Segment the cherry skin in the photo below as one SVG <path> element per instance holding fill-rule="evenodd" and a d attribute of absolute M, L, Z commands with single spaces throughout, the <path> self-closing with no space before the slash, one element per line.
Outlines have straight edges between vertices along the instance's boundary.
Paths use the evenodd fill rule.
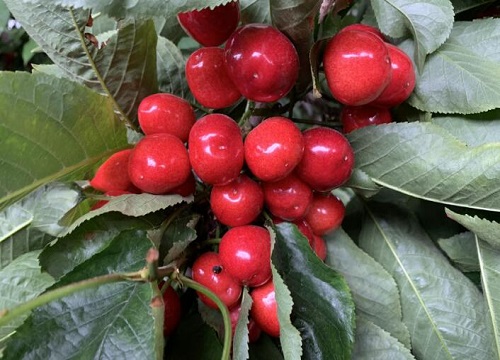
<path fill-rule="evenodd" d="M 297 52 L 291 41 L 282 33 L 272 26 L 263 24 L 248 24 L 237 29 L 226 42 L 225 49 L 225 58 L 228 74 L 244 97 L 252 101 L 267 102 L 277 101 L 286 95 L 293 87 L 298 77 L 299 69 L 299 60 Z"/>
<path fill-rule="evenodd" d="M 381 40 L 385 41 L 385 37 L 380 30 L 375 27 L 368 25 L 359 23 L 355 23 L 347 26 L 340 30 L 340 32 L 353 30 L 362 31 L 373 33 L 373 34 L 378 36 Z"/>
<path fill-rule="evenodd" d="M 182 141 L 174 135 L 168 134 L 152 134 L 144 137 L 137 143 L 130 156 L 128 164 L 128 173 L 133 184 L 142 191 L 153 194 L 163 194 L 181 185 L 188 179 L 191 169 L 188 153 Z"/>
<path fill-rule="evenodd" d="M 215 186 L 211 189 L 210 200 L 211 208 L 218 221 L 223 224 L 232 227 L 245 225 L 249 224 L 256 219 L 263 209 L 264 201 L 264 195 L 261 186 L 247 176 L 242 174 L 233 181 L 225 185 Z"/>
<path fill-rule="evenodd" d="M 162 295 L 164 304 L 164 316 L 163 333 L 165 337 L 171 335 L 177 327 L 180 321 L 181 317 L 181 303 L 180 298 L 177 292 L 170 286 L 169 286 Z"/>
<path fill-rule="evenodd" d="M 405 101 L 410 95 L 414 89 L 415 85 L 416 77 L 413 63 L 409 56 L 403 51 L 394 45 L 386 43 L 389 54 L 391 60 L 392 76 L 391 80 L 388 85 L 378 97 L 373 102 L 373 104 L 389 107 L 393 107 L 398 105 Z"/>
<path fill-rule="evenodd" d="M 325 74 L 328 86 L 333 96 L 340 102 L 346 105 L 358 106 L 366 104 L 376 99 L 389 83 L 392 75 L 389 53 L 385 44 L 377 35 L 366 31 L 350 30 L 337 33 L 327 44 L 323 59 Z"/>
<path fill-rule="evenodd" d="M 219 46 L 225 42 L 237 27 L 239 22 L 240 14 L 239 1 L 233 1 L 223 5 L 218 6 L 213 9 L 208 8 L 200 10 L 196 10 L 180 13 L 177 16 L 178 21 L 187 34 L 203 46 Z"/>
<path fill-rule="evenodd" d="M 234 104 L 241 98 L 241 94 L 227 73 L 224 61 L 224 50 L 216 47 L 205 47 L 197 50 L 191 54 L 187 60 L 185 68 L 185 74 L 188 85 L 195 99 L 202 105 L 208 108 L 218 109 L 228 107 Z"/>
<path fill-rule="evenodd" d="M 185 100 L 177 96 L 166 93 L 157 93 L 146 97 L 140 103 L 138 109 L 138 118 L 139 124 L 143 132 L 147 135 L 159 133 L 168 133 L 177 137 L 183 142 L 187 141 L 190 129 L 197 119 L 194 111 L 190 104 Z"/>
<path fill-rule="evenodd" d="M 229 229 L 222 237 L 219 246 L 219 253 L 222 265 L 239 283 L 246 286 L 253 287 L 261 285 L 270 279 L 271 275 L 270 257 L 271 255 L 271 243 L 269 231 L 263 227 L 252 225 L 245 225 Z"/>
<path fill-rule="evenodd" d="M 302 133 L 292 120 L 280 116 L 266 119 L 249 132 L 244 142 L 245 158 L 246 164 L 254 175 L 261 180 L 269 182 L 279 180 L 290 174 L 302 158 L 304 143 Z"/>
<path fill-rule="evenodd" d="M 366 105 L 358 106 L 344 106 L 341 111 L 340 116 L 340 120 L 343 126 L 343 132 L 347 134 L 357 129 L 372 125 L 388 123 L 392 122 L 392 116 L 388 108 L 375 106 L 370 104 Z"/>
<path fill-rule="evenodd" d="M 253 319 L 249 317 L 247 326 L 248 330 L 249 341 L 250 343 L 254 342 L 258 340 L 262 332 L 260 328 Z M 230 313 L 231 326 L 233 337 L 235 332 L 237 324 L 238 323 L 241 311 L 241 305 L 231 307 L 233 308 L 229 309 Z"/>
<path fill-rule="evenodd" d="M 345 207 L 342 201 L 336 196 L 332 194 L 320 194 L 316 193 L 313 198 L 309 211 L 305 217 L 305 219 L 311 228 L 314 234 L 321 236 L 329 232 L 338 228 L 341 224 L 345 215 Z"/>
<path fill-rule="evenodd" d="M 186 181 L 180 185 L 169 191 L 168 194 L 176 194 L 181 196 L 186 197 L 195 193 L 196 187 L 196 181 L 192 172 L 191 171 Z"/>
<path fill-rule="evenodd" d="M 310 244 L 313 250 L 318 257 L 319 258 L 324 262 L 327 256 L 327 248 L 325 240 L 321 237 L 317 235 L 313 235 L 313 240 Z"/>
<path fill-rule="evenodd" d="M 348 180 L 352 172 L 354 164 L 354 152 L 346 137 L 336 130 L 324 127 L 317 127 L 311 128 L 303 132 L 305 144 L 304 149 L 304 154 L 301 161 L 296 168 L 296 174 L 314 190 L 323 192 L 331 190 L 340 186 Z"/>
<path fill-rule="evenodd" d="M 264 332 L 273 337 L 279 337 L 280 333 L 280 326 L 278 318 L 277 305 L 275 294 L 275 288 L 272 279 L 263 285 L 252 290 L 251 295 L 253 301 L 252 306 L 250 311 L 250 315 Z"/>
<path fill-rule="evenodd" d="M 212 252 L 206 252 L 198 257 L 193 264 L 192 269 L 192 276 L 193 280 L 208 288 L 229 308 L 238 303 L 242 292 L 242 288 L 238 281 L 231 276 L 225 267 L 221 264 L 221 260 L 219 254 Z M 203 294 L 198 292 L 199 299 L 208 306 L 212 308 L 218 309 L 217 305 L 210 299 Z"/>
<path fill-rule="evenodd" d="M 133 149 L 127 149 L 125 150 L 119 151 L 110 156 L 104 163 L 100 165 L 90 183 L 91 186 L 95 189 L 103 192 L 118 191 L 139 192 L 130 179 L 128 172 L 128 162 Z"/>
<path fill-rule="evenodd" d="M 264 192 L 264 201 L 270 212 L 275 216 L 288 221 L 292 221 L 302 218 L 307 213 L 313 198 L 313 193 L 308 184 L 307 184 L 294 174 L 290 174 L 286 178 L 270 183 L 266 182 L 262 184 Z"/>
<path fill-rule="evenodd" d="M 192 128 L 188 139 L 189 156 L 193 170 L 196 174 L 204 183 L 214 185 L 223 185 L 232 181 L 238 177 L 244 162 L 244 154 L 243 141 L 240 129 L 235 121 L 226 115 L 220 114 L 210 114 L 199 119 Z"/>

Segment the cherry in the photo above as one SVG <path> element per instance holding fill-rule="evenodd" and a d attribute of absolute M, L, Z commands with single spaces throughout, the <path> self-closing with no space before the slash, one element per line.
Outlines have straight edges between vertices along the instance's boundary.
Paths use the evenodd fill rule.
<path fill-rule="evenodd" d="M 95 189 L 103 192 L 116 191 L 121 191 L 138 192 L 136 188 L 131 181 L 128 172 L 128 165 L 130 154 L 132 153 L 132 149 L 127 149 L 125 150 L 119 151 L 110 156 L 97 170 L 94 176 L 90 181 L 90 185 Z"/>
<path fill-rule="evenodd" d="M 259 184 L 254 181 L 247 176 L 242 174 L 233 181 L 227 184 L 213 187 L 210 196 L 210 200 L 211 208 L 218 221 L 223 224 L 232 227 L 250 224 L 251 222 L 255 220 L 262 210 L 264 202 L 264 196 L 263 191 Z"/>
<path fill-rule="evenodd" d="M 185 70 L 186 79 L 191 92 L 197 101 L 202 105 L 208 108 L 218 109 L 230 106 L 234 104 L 241 98 L 241 94 L 228 75 L 224 61 L 224 49 L 213 47 L 201 48 L 192 53 L 187 60 Z"/>
<path fill-rule="evenodd" d="M 385 37 L 380 30 L 375 27 L 368 25 L 359 23 L 355 23 L 347 26 L 340 30 L 340 32 L 345 31 L 350 31 L 354 30 L 361 31 L 369 32 L 373 34 L 378 36 L 381 40 L 385 41 Z"/>
<path fill-rule="evenodd" d="M 280 333 L 280 326 L 278 318 L 277 304 L 275 296 L 275 288 L 272 279 L 263 285 L 252 290 L 251 295 L 253 301 L 252 306 L 250 311 L 250 315 L 264 332 L 273 337 L 279 337 Z"/>
<path fill-rule="evenodd" d="M 165 337 L 171 335 L 177 327 L 180 321 L 181 317 L 181 302 L 178 294 L 170 285 L 162 295 L 164 303 L 164 316 L 163 333 Z"/>
<path fill-rule="evenodd" d="M 192 128 L 188 139 L 189 156 L 193 169 L 198 177 L 205 183 L 213 185 L 222 185 L 230 182 L 237 178 L 243 166 L 244 160 L 244 154 L 243 141 L 240 129 L 235 121 L 228 116 L 221 114 L 210 114 L 199 119 Z"/>
<path fill-rule="evenodd" d="M 393 107 L 398 105 L 405 101 L 411 94 L 415 86 L 416 77 L 413 63 L 409 56 L 402 50 L 392 44 L 386 43 L 389 54 L 391 60 L 392 76 L 391 80 L 388 85 L 378 97 L 374 100 L 373 104 L 389 107 Z"/>
<path fill-rule="evenodd" d="M 249 342 L 251 343 L 257 341 L 261 334 L 261 329 L 253 319 L 249 317 L 247 326 L 248 330 Z M 241 310 L 241 305 L 231 307 L 230 312 L 230 316 L 232 331 L 234 337 L 235 330 L 240 316 Z"/>
<path fill-rule="evenodd" d="M 388 50 L 384 42 L 376 35 L 366 31 L 352 30 L 344 31 L 336 34 L 327 44 L 323 59 L 325 74 L 328 86 L 333 96 L 341 103 L 354 106 L 363 105 L 375 100 L 382 92 L 388 84 L 391 78 L 391 64 Z"/>
<path fill-rule="evenodd" d="M 168 192 L 170 194 L 176 194 L 185 197 L 186 197 L 195 193 L 196 188 L 196 181 L 192 172 L 190 172 L 188 177 L 186 181 Z"/>
<path fill-rule="evenodd" d="M 106 192 L 105 191 L 104 195 L 110 197 L 118 196 L 128 194 L 134 194 L 130 192 L 122 190 L 111 190 Z M 92 204 L 91 210 L 95 210 L 100 208 L 102 207 L 110 201 L 107 200 L 98 200 L 93 206 Z"/>
<path fill-rule="evenodd" d="M 302 157 L 304 146 L 302 134 L 298 127 L 290 120 L 284 117 L 277 116 L 266 119 L 249 132 L 244 142 L 245 158 L 247 166 L 256 177 L 264 181 L 275 181 L 283 178 L 291 173 Z"/>
<path fill-rule="evenodd" d="M 267 102 L 277 101 L 286 95 L 293 87 L 298 77 L 299 67 L 299 60 L 297 52 L 291 41 L 282 33 L 272 26 L 263 24 L 248 24 L 237 29 L 226 42 L 225 49 L 225 57 L 228 73 L 231 78 L 243 96 L 252 101 Z"/>
<path fill-rule="evenodd" d="M 193 264 L 192 269 L 192 276 L 193 280 L 208 288 L 210 290 L 229 308 L 236 304 L 240 298 L 242 290 L 242 288 L 238 281 L 232 277 L 224 266 L 222 265 L 220 255 L 214 252 L 206 252 L 198 257 Z M 208 306 L 214 308 L 218 308 L 216 304 L 202 293 L 198 292 L 199 299 Z"/>
<path fill-rule="evenodd" d="M 313 235 L 313 240 L 310 244 L 313 250 L 318 257 L 319 258 L 324 262 L 327 256 L 327 248 L 325 240 L 321 237 L 317 235 Z"/>
<path fill-rule="evenodd" d="M 219 46 L 225 42 L 236 28 L 239 22 L 240 10 L 238 1 L 231 1 L 226 4 L 217 6 L 213 9 L 207 8 L 200 10 L 196 10 L 180 13 L 177 16 L 178 21 L 187 34 L 203 46 Z"/>
<path fill-rule="evenodd" d="M 313 194 L 311 188 L 297 176 L 294 174 L 290 174 L 286 178 L 270 183 L 265 182 L 262 185 L 264 192 L 264 201 L 269 210 L 273 215 L 285 220 L 291 221 L 302 218 L 308 211 L 310 205 L 313 198 Z"/>
<path fill-rule="evenodd" d="M 159 133 L 168 133 L 177 137 L 183 142 L 187 141 L 190 129 L 197 119 L 194 111 L 190 104 L 185 100 L 172 94 L 164 93 L 157 93 L 146 97 L 140 103 L 138 109 L 138 118 L 139 124 L 143 132 L 147 135 Z"/>
<path fill-rule="evenodd" d="M 271 257 L 271 243 L 269 231 L 263 227 L 252 225 L 245 225 L 229 229 L 222 237 L 219 246 L 219 251 L 221 263 L 228 272 L 243 285 L 253 287 L 261 285 L 267 281 L 271 276 L 270 255 Z"/>
<path fill-rule="evenodd" d="M 371 125 L 375 125 L 392 122 L 392 116 L 388 108 L 371 105 L 371 104 L 359 106 L 344 106 L 340 114 L 340 120 L 343 126 L 343 133 L 349 133 L 357 129 Z"/>
<path fill-rule="evenodd" d="M 130 155 L 128 166 L 128 173 L 133 184 L 142 191 L 153 194 L 163 194 L 174 189 L 184 183 L 188 178 L 191 170 L 188 153 L 182 141 L 174 135 L 164 133 L 160 134 L 147 135 L 138 142 Z"/>
<path fill-rule="evenodd" d="M 345 213 L 345 207 L 342 201 L 336 196 L 332 194 L 320 194 L 316 193 L 313 198 L 309 211 L 305 217 L 305 219 L 311 228 L 314 234 L 320 236 L 338 228 L 342 223 Z"/>
<path fill-rule="evenodd" d="M 305 141 L 304 152 L 301 162 L 296 166 L 296 174 L 314 190 L 321 191 L 328 191 L 340 186 L 348 180 L 352 172 L 354 164 L 354 154 L 353 150 L 345 136 L 336 130 L 324 127 L 311 128 L 303 132 L 304 140 Z"/>

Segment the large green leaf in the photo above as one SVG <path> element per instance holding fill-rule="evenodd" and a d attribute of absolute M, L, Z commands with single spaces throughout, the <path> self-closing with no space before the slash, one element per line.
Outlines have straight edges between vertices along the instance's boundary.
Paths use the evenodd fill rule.
<path fill-rule="evenodd" d="M 500 358 L 500 250 L 496 248 L 476 237 L 477 251 L 481 269 L 481 281 L 484 295 L 492 328 L 496 353 L 496 358 Z"/>
<path fill-rule="evenodd" d="M 488 3 L 494 2 L 496 0 L 451 0 L 454 10 L 456 14 L 469 10 L 476 7 L 481 6 Z"/>
<path fill-rule="evenodd" d="M 375 183 L 412 196 L 441 203 L 500 212 L 500 187 L 497 180 L 500 176 L 500 145 L 492 144 L 476 147 L 469 147 L 452 136 L 444 129 L 431 123 L 417 123 L 398 123 L 360 129 L 347 135 L 355 151 L 356 166 L 368 174 Z"/>
<path fill-rule="evenodd" d="M 456 221 L 463 226 L 491 245 L 495 247 L 500 248 L 500 224 L 499 222 L 480 217 L 476 215 L 472 216 L 467 214 L 460 214 L 449 209 L 446 209 L 447 216 Z"/>
<path fill-rule="evenodd" d="M 362 315 L 368 320 L 389 333 L 410 349 L 410 339 L 409 332 L 402 320 L 402 315 L 399 292 L 396 283 L 391 275 L 378 263 L 358 247 L 354 243 L 343 230 L 339 229 L 325 237 L 328 249 L 327 264 L 344 276 L 352 293 L 357 315 Z"/>
<path fill-rule="evenodd" d="M 360 237 L 360 246 L 371 255 L 389 271 L 395 279 L 400 290 L 403 315 L 403 320 L 410 332 L 413 353 L 419 359 L 452 359 L 456 358 L 479 359 L 490 359 L 494 356 L 492 335 L 484 321 L 486 313 L 483 296 L 475 286 L 459 271 L 453 267 L 436 247 L 411 213 L 399 207 L 391 207 L 386 204 L 382 207 L 372 205 L 368 212 Z"/>
<path fill-rule="evenodd" d="M 0 293 L 2 294 L 0 298 L 0 310 L 10 309 L 36 297 L 54 283 L 54 279 L 46 273 L 42 273 L 38 261 L 38 256 L 41 251 L 33 251 L 20 256 L 0 271 Z M 28 314 L 17 318 L 7 325 L 0 327 L 0 340 L 14 331 L 26 318 Z"/>
<path fill-rule="evenodd" d="M 24 359 L 28 358 L 53 359 L 156 359 L 154 320 L 149 302 L 153 294 L 150 285 L 132 282 L 118 282 L 80 291 L 35 309 L 26 321 L 8 341 L 3 359 Z M 144 266 L 146 253 L 151 244 L 143 231 L 141 235 L 135 231 L 129 231 L 128 236 L 117 240 L 107 249 L 81 265 L 67 275 L 56 285 L 69 284 L 91 277 L 116 272 L 136 271 Z"/>
<path fill-rule="evenodd" d="M 423 65 L 425 60 L 425 56 L 433 52 L 443 44 L 448 37 L 452 28 L 454 20 L 453 6 L 449 0 L 428 0 L 415 2 L 411 0 L 370 0 L 379 26 L 383 33 L 395 38 L 401 38 L 411 34 L 415 42 L 415 61 L 420 69 Z"/>
<path fill-rule="evenodd" d="M 42 185 L 58 179 L 72 179 L 80 177 L 97 162 L 103 158 L 126 146 L 125 128 L 116 121 L 110 99 L 102 96 L 74 82 L 41 74 L 15 73 L 2 72 L 0 76 L 0 115 L 1 121 L 0 132 L 0 209 Z"/>
<path fill-rule="evenodd" d="M 439 246 L 453 262 L 457 268 L 464 272 L 472 272 L 480 270 L 478 255 L 477 255 L 475 238 L 474 234 L 470 232 L 464 232 L 446 239 L 439 239 L 438 242 Z"/>
<path fill-rule="evenodd" d="M 241 20 L 244 24 L 251 23 L 264 23 L 271 24 L 271 15 L 270 0 L 240 0 Z"/>
<path fill-rule="evenodd" d="M 307 240 L 299 231 L 295 225 L 288 223 L 281 223 L 276 226 L 276 241 L 272 257 L 274 265 L 282 277 L 291 294 L 293 301 L 293 323 L 301 332 L 303 343 L 303 358 L 308 359 L 350 359 L 354 340 L 354 304 L 345 279 L 338 273 L 323 263 L 312 250 Z"/>
<path fill-rule="evenodd" d="M 110 97 L 114 103 L 116 109 L 122 117 L 130 122 L 136 118 L 136 111 L 140 101 L 146 96 L 157 91 L 156 66 L 156 33 L 153 21 L 144 21 L 130 20 L 120 26 L 118 32 L 107 41 L 107 45 L 98 49 L 85 38 L 85 26 L 91 13 L 87 10 L 68 8 L 64 8 L 53 2 L 48 2 L 41 0 L 24 1 L 6 0 L 7 5 L 14 15 L 22 24 L 28 34 L 35 40 L 54 63 L 64 70 L 67 76 L 92 88 Z"/>
<path fill-rule="evenodd" d="M 186 99 L 191 97 L 185 76 L 185 61 L 181 52 L 175 44 L 169 40 L 163 37 L 158 37 L 157 50 L 157 62 L 158 84 L 160 91 L 173 94 Z"/>
<path fill-rule="evenodd" d="M 484 19 L 471 22 L 456 22 L 448 40 L 436 51 L 428 56 L 426 63 L 417 79 L 415 90 L 409 99 L 409 103 L 420 110 L 432 112 L 469 114 L 487 111 L 496 108 L 500 107 L 500 54 L 495 50 L 500 38 L 500 19 Z M 409 41 L 401 45 L 405 50 L 410 51 L 412 46 Z"/>

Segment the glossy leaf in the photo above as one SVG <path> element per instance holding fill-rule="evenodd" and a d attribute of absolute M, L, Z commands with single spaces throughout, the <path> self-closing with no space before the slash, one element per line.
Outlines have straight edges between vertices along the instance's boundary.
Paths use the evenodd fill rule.
<path fill-rule="evenodd" d="M 240 315 L 234 331 L 233 340 L 233 348 L 232 352 L 234 360 L 245 360 L 249 358 L 249 335 L 248 326 L 249 320 L 248 318 L 250 309 L 252 305 L 252 299 L 249 293 L 247 288 L 245 287 L 242 292 L 241 305 Z"/>
<path fill-rule="evenodd" d="M 386 205 L 382 207 L 371 206 L 363 227 L 359 241 L 361 247 L 378 261 L 395 279 L 400 291 L 403 314 L 403 321 L 409 329 L 413 352 L 417 358 L 448 359 L 456 358 L 481 359 L 493 358 L 493 338 L 484 321 L 486 311 L 482 294 L 462 273 L 453 267 L 435 246 L 412 214 L 401 208 Z"/>
<path fill-rule="evenodd" d="M 452 136 L 442 128 L 431 123 L 395 123 L 357 130 L 347 135 L 355 151 L 356 166 L 370 176 L 373 181 L 377 184 L 411 196 L 440 203 L 493 211 L 500 211 L 500 188 L 497 180 L 500 176 L 500 169 L 497 160 L 500 156 L 500 146 L 492 144 L 476 147 L 469 147 Z"/>
<path fill-rule="evenodd" d="M 473 233 L 469 232 L 463 232 L 450 238 L 438 240 L 439 246 L 459 269 L 464 272 L 472 272 L 480 270 L 479 261 L 477 254 L 475 237 Z"/>
<path fill-rule="evenodd" d="M 497 248 L 500 248 L 500 238 L 497 236 L 500 232 L 500 223 L 483 218 L 476 215 L 473 216 L 465 214 L 460 214 L 449 209 L 446 209 L 447 216 L 456 221 L 463 226 L 472 232 L 484 241 Z"/>
<path fill-rule="evenodd" d="M 327 264 L 344 276 L 350 288 L 356 308 L 356 315 L 361 315 L 366 319 L 387 332 L 408 348 L 410 348 L 410 339 L 409 332 L 402 320 L 402 316 L 399 291 L 393 277 L 378 263 L 357 246 L 341 228 L 325 237 L 328 250 Z"/>
<path fill-rule="evenodd" d="M 0 136 L 3 140 L 0 144 L 0 152 L 2 156 L 0 163 L 0 208 L 4 207 L 42 185 L 55 180 L 68 180 L 77 178 L 103 158 L 126 146 L 125 129 L 116 121 L 110 99 L 102 96 L 72 81 L 56 78 L 39 73 L 34 74 L 2 72 L 0 76 L 0 117 L 2 121 Z"/>
<path fill-rule="evenodd" d="M 336 359 L 350 359 L 354 340 L 354 305 L 346 282 L 342 276 L 326 265 L 318 258 L 312 250 L 306 238 L 302 236 L 295 225 L 288 223 L 281 223 L 276 226 L 277 236 L 272 258 L 275 266 L 290 291 L 294 303 L 293 312 L 293 323 L 296 328 L 300 329 L 303 341 L 303 357 L 311 359 L 321 358 Z"/>
<path fill-rule="evenodd" d="M 415 61 L 420 69 L 423 66 L 426 55 L 432 53 L 442 45 L 448 37 L 452 28 L 454 20 L 453 6 L 449 0 L 428 0 L 416 2 L 409 0 L 372 0 L 371 2 L 379 27 L 383 33 L 394 38 L 399 38 L 411 36 L 414 40 L 415 48 Z"/>

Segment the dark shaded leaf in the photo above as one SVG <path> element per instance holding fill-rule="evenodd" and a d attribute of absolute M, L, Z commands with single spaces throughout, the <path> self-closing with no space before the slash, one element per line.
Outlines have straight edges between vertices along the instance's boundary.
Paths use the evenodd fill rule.
<path fill-rule="evenodd" d="M 469 232 L 464 232 L 446 239 L 439 239 L 438 243 L 440 247 L 452 261 L 458 269 L 464 272 L 474 272 L 480 270 L 479 261 L 477 254 L 475 237 L 473 233 Z"/>
<path fill-rule="evenodd" d="M 480 238 L 496 248 L 500 248 L 500 239 L 498 235 L 500 232 L 500 223 L 483 218 L 476 215 L 473 216 L 465 214 L 460 214 L 449 209 L 446 209 L 447 216 L 456 221 L 466 228 L 471 231 Z"/>

